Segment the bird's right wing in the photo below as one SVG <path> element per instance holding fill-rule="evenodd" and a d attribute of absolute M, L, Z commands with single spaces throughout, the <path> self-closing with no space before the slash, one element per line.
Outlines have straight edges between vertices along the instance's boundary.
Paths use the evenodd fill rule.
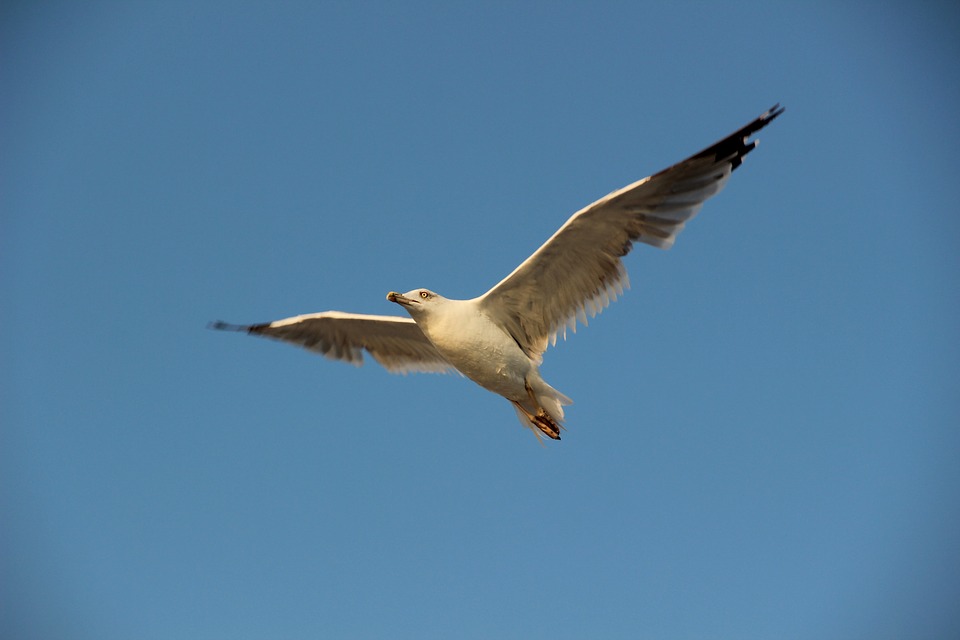
<path fill-rule="evenodd" d="M 396 373 L 421 372 L 447 372 L 456 370 L 437 350 L 412 319 L 403 317 L 355 314 L 332 311 L 303 315 L 261 324 L 235 325 L 219 321 L 209 324 L 212 329 L 246 332 L 295 344 L 319 353 L 328 358 L 349 362 L 358 366 L 362 364 L 364 350 L 389 371 Z"/>
<path fill-rule="evenodd" d="M 510 274 L 478 300 L 486 313 L 509 332 L 530 357 L 538 358 L 559 333 L 565 336 L 565 327 L 575 330 L 577 319 L 583 324 L 618 296 L 627 285 L 627 273 L 621 261 L 636 241 L 668 249 L 684 225 L 699 212 L 705 201 L 719 191 L 757 143 L 747 139 L 782 113 L 783 109 L 777 105 L 740 129 L 706 149 L 670 167 L 612 193 L 575 213 L 554 235 Z"/>

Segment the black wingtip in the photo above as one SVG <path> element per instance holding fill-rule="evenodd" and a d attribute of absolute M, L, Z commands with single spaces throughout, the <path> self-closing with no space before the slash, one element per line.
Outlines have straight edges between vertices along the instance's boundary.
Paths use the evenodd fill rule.
<path fill-rule="evenodd" d="M 241 332 L 249 330 L 249 326 L 243 325 L 231 324 L 220 320 L 214 321 L 207 324 L 207 328 L 212 330 L 233 331 Z"/>
<path fill-rule="evenodd" d="M 785 108 L 778 103 L 754 120 L 737 131 L 697 155 L 701 157 L 712 156 L 718 159 L 725 158 L 730 158 L 731 170 L 735 170 L 742 164 L 744 157 L 757 146 L 758 140 L 748 140 L 750 136 L 759 131 L 784 112 Z"/>
<path fill-rule="evenodd" d="M 750 123 L 737 132 L 728 137 L 733 138 L 741 135 L 745 144 L 746 138 L 767 126 L 771 122 L 784 112 L 785 108 L 780 105 L 780 103 L 776 103 L 775 105 L 763 113 Z"/>
<path fill-rule="evenodd" d="M 776 104 L 759 117 L 767 123 L 768 123 L 777 117 L 785 111 L 785 107 L 782 107 L 780 103 L 776 103 Z"/>

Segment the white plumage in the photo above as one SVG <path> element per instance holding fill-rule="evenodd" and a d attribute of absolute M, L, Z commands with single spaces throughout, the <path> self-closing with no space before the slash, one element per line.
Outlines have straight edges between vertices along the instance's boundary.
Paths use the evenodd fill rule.
<path fill-rule="evenodd" d="M 622 259 L 637 241 L 666 249 L 672 246 L 679 232 L 700 210 L 704 202 L 723 188 L 730 176 L 757 143 L 746 140 L 784 111 L 778 104 L 747 125 L 708 148 L 679 163 L 610 194 L 574 214 L 550 239 L 498 284 L 477 299 L 449 300 L 427 289 L 415 289 L 405 294 L 390 292 L 386 298 L 403 306 L 411 317 L 364 315 L 330 311 L 252 325 L 211 324 L 212 328 L 243 331 L 297 344 L 330 358 L 360 364 L 365 350 L 391 372 L 443 372 L 456 370 L 487 389 L 510 400 L 524 426 L 558 440 L 568 398 L 543 381 L 539 372 L 543 352 L 561 336 L 603 309 L 629 286 Z"/>

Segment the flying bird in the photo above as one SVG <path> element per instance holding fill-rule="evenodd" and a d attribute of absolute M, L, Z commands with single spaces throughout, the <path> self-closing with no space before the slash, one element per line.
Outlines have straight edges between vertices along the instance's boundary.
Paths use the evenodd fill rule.
<path fill-rule="evenodd" d="M 466 300 L 449 299 L 431 290 L 419 287 L 402 294 L 391 290 L 385 297 L 403 308 L 410 317 L 355 314 L 333 311 L 303 315 L 261 324 L 236 325 L 218 321 L 210 324 L 213 329 L 240 331 L 296 344 L 331 358 L 361 365 L 364 350 L 390 372 L 457 372 L 510 401 L 522 425 L 558 441 L 564 420 L 564 407 L 573 401 L 543 380 L 539 371 L 544 351 L 558 339 L 601 311 L 630 285 L 621 259 L 637 241 L 668 250 L 687 221 L 699 212 L 704 202 L 722 189 L 733 172 L 758 143 L 747 139 L 784 112 L 778 104 L 750 123 L 702 151 L 670 167 L 615 191 L 573 214 L 537 251 L 482 296 Z"/>

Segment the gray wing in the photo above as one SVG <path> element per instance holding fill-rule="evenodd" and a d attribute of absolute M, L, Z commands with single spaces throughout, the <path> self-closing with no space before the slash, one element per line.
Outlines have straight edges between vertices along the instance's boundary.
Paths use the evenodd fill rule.
<path fill-rule="evenodd" d="M 697 214 L 706 200 L 720 191 L 731 174 L 758 142 L 746 140 L 784 111 L 778 104 L 756 119 L 722 140 L 685 160 L 608 195 L 576 213 L 526 261 L 479 299 L 486 312 L 508 330 L 530 356 L 539 357 L 550 344 L 555 344 L 558 332 L 565 334 L 567 327 L 575 331 L 577 320 L 584 324 L 620 295 L 629 284 L 621 258 L 629 252 L 635 240 L 665 249 L 671 247 L 685 223 Z"/>
<path fill-rule="evenodd" d="M 397 373 L 418 372 L 447 372 L 455 369 L 436 349 L 412 319 L 403 317 L 353 314 L 333 311 L 303 315 L 261 324 L 245 325 L 233 325 L 219 321 L 209 324 L 212 329 L 239 331 L 292 343 L 319 353 L 330 359 L 345 361 L 360 366 L 363 361 L 364 350 L 389 371 Z"/>

